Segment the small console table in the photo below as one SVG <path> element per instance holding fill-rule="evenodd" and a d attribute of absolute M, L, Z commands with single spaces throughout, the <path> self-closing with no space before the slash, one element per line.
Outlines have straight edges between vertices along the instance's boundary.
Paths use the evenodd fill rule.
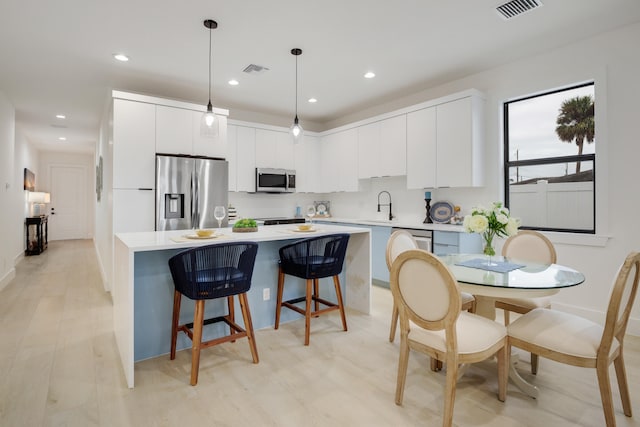
<path fill-rule="evenodd" d="M 40 215 L 42 216 L 27 217 L 25 221 L 26 235 L 26 246 L 25 255 L 38 255 L 44 251 L 47 247 L 48 241 L 48 215 Z"/>

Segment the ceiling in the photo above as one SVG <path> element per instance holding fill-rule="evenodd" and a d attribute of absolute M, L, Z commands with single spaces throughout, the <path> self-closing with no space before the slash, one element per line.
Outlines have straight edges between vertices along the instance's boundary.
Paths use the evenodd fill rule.
<path fill-rule="evenodd" d="M 323 131 L 323 124 L 356 111 L 609 30 L 640 21 L 640 0 L 541 0 L 544 6 L 506 21 L 495 10 L 502 0 L 465 0 L 451 1 L 415 0 L 376 1 L 366 0 L 234 0 L 192 0 L 188 2 L 160 0 L 59 1 L 3 0 L 0 5 L 0 89 L 15 107 L 17 126 L 38 149 L 92 152 L 98 137 L 99 124 L 112 88 L 206 105 L 208 98 L 208 60 L 209 34 L 202 21 L 210 17 L 220 25 L 212 32 L 213 60 L 212 100 L 215 106 L 235 111 L 254 112 L 265 117 L 293 118 L 295 105 L 295 58 L 289 51 L 295 47 L 303 49 L 298 65 L 298 114 L 303 127 Z M 249 63 L 268 67 L 270 71 L 251 75 L 242 71 Z M 132 59 L 125 63 L 114 61 L 112 54 L 123 52 Z M 376 72 L 375 79 L 363 79 L 366 70 Z M 54 118 L 59 112 L 68 116 L 64 121 Z M 232 77 L 240 82 L 236 87 L 227 83 Z M 311 96 L 319 100 L 314 105 L 306 102 Z"/>

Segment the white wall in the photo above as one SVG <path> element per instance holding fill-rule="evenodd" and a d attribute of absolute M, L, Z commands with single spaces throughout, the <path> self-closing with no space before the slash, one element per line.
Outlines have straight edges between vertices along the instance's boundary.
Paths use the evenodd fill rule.
<path fill-rule="evenodd" d="M 15 275 L 15 265 L 24 257 L 25 241 L 24 219 L 29 213 L 26 192 L 23 188 L 23 173 L 25 166 L 36 174 L 36 185 L 39 181 L 38 162 L 38 153 L 15 126 L 15 109 L 1 91 L 0 93 L 0 193 L 2 202 L 0 212 L 0 252 L 0 291 Z"/>
<path fill-rule="evenodd" d="M 100 132 L 95 154 L 94 165 L 98 164 L 100 157 L 103 159 L 103 189 L 100 200 L 95 202 L 96 217 L 95 222 L 95 232 L 94 243 L 98 256 L 98 260 L 104 288 L 109 291 L 111 289 L 112 277 L 112 261 L 113 257 L 112 248 L 113 231 L 112 210 L 111 202 L 112 197 L 112 117 L 111 100 L 110 99 L 101 122 Z"/>

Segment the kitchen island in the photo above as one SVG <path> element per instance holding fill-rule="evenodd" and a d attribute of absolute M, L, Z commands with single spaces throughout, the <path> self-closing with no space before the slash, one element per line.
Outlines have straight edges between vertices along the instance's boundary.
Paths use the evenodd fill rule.
<path fill-rule="evenodd" d="M 315 232 L 297 232 L 294 225 L 280 225 L 260 227 L 256 233 L 234 233 L 230 227 L 219 230 L 221 236 L 210 239 L 192 239 L 184 237 L 194 233 L 190 230 L 126 233 L 116 233 L 114 245 L 114 283 L 112 288 L 114 309 L 114 331 L 128 387 L 134 387 L 134 362 L 169 353 L 171 320 L 174 286 L 168 266 L 168 259 L 182 250 L 198 246 L 238 241 L 253 241 L 259 244 L 251 287 L 248 294 L 254 329 L 273 327 L 275 310 L 279 248 L 295 240 L 327 234 L 346 233 L 351 234 L 341 278 L 346 307 L 365 313 L 370 312 L 371 260 L 371 245 L 370 230 L 363 228 L 324 224 L 316 225 Z M 288 277 L 284 297 L 304 295 L 304 280 Z M 226 302 L 221 300 L 212 300 L 207 303 L 205 316 L 225 310 Z M 180 322 L 193 320 L 193 305 L 185 301 L 182 306 Z M 223 325 L 211 325 L 203 339 L 223 333 Z M 292 321 L 300 317 L 296 312 L 285 311 L 280 322 Z M 177 349 L 190 348 L 190 341 L 180 333 Z M 332 292 L 323 297 L 333 299 Z M 321 288 L 333 290 L 333 285 Z M 298 280 L 298 286 L 291 286 Z"/>

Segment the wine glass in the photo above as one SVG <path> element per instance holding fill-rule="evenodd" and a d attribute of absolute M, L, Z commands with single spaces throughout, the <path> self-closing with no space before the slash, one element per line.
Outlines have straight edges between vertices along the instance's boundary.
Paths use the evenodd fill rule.
<path fill-rule="evenodd" d="M 218 222 L 218 227 L 221 228 L 221 223 L 225 216 L 225 210 L 224 206 L 215 206 L 214 211 L 214 216 Z"/>
<path fill-rule="evenodd" d="M 311 205 L 310 205 L 307 207 L 306 214 L 310 219 L 311 224 L 313 224 L 312 219 L 313 221 L 313 217 L 316 215 L 316 211 L 315 206 Z"/>

